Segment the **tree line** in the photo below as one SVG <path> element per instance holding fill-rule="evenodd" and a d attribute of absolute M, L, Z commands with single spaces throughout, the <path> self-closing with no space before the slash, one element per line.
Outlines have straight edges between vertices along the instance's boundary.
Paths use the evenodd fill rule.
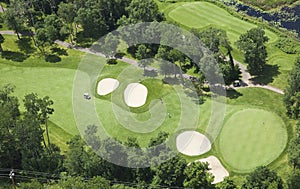
<path fill-rule="evenodd" d="M 6 0 L 7 7 L 2 18 L 7 27 L 15 31 L 19 39 L 21 38 L 19 34 L 29 35 L 37 48 L 43 55 L 47 55 L 49 47 L 53 45 L 57 39 L 68 41 L 73 44 L 85 45 L 90 44 L 106 34 L 122 26 L 142 22 L 158 22 L 165 21 L 164 15 L 160 12 L 156 3 L 152 0 L 138 1 L 140 0 L 89 0 L 85 1 L 81 0 L 45 0 L 41 1 L 35 0 Z M 196 35 L 211 52 L 216 60 L 224 78 L 225 84 L 230 84 L 235 80 L 239 79 L 239 67 L 234 65 L 234 61 L 232 55 L 232 48 L 225 31 L 211 27 L 204 30 L 191 29 L 191 32 Z M 194 62 L 183 54 L 177 50 L 167 46 L 150 44 L 141 44 L 129 48 L 127 51 L 139 60 L 152 57 L 161 58 L 174 64 L 160 64 L 160 71 L 164 75 L 180 74 L 179 69 L 184 71 L 194 68 L 196 73 L 200 71 L 199 62 Z M 267 54 L 265 44 L 268 40 L 262 28 L 255 28 L 242 35 L 236 44 L 240 50 L 244 52 L 245 56 L 245 61 L 248 65 L 249 72 L 254 75 L 258 75 L 262 73 L 266 62 Z M 118 45 L 120 41 L 112 38 L 106 41 L 108 47 Z M 211 64 L 203 64 L 203 70 L 211 70 Z M 107 48 L 101 49 L 110 57 L 117 52 L 107 52 Z M 145 61 L 140 64 L 144 68 L 148 66 L 149 62 Z M 198 80 L 203 80 L 203 74 L 200 73 Z M 3 36 L 0 36 L 0 44 L 4 42 Z M 108 63 L 115 63 L 115 60 L 109 59 Z"/>
<path fill-rule="evenodd" d="M 8 6 L 3 15 L 3 19 L 8 28 L 13 29 L 20 40 L 20 34 L 25 34 L 30 35 L 35 46 L 44 54 L 46 53 L 45 48 L 53 45 L 56 39 L 67 40 L 71 42 L 72 44 L 77 42 L 80 43 L 90 39 L 90 40 L 97 39 L 102 36 L 122 25 L 139 22 L 139 21 L 148 22 L 156 20 L 160 21 L 164 19 L 163 14 L 159 13 L 158 8 L 155 2 L 151 0 L 142 1 L 136 0 L 41 0 L 6 0 L 7 6 Z"/>

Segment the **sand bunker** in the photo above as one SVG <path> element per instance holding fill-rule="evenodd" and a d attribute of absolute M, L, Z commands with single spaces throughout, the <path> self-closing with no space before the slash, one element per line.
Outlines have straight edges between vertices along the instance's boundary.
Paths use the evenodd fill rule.
<path fill-rule="evenodd" d="M 177 150 L 181 153 L 190 156 L 197 156 L 203 154 L 207 152 L 211 149 L 211 144 L 208 138 L 204 135 L 198 132 L 192 131 L 186 131 L 177 136 L 176 141 Z"/>
<path fill-rule="evenodd" d="M 119 85 L 119 81 L 115 79 L 109 78 L 107 78 L 102 80 L 98 83 L 97 92 L 98 94 L 102 96 L 109 94 L 118 88 Z"/>
<path fill-rule="evenodd" d="M 203 162 L 207 162 L 209 164 L 209 168 L 212 170 L 208 171 L 214 176 L 214 180 L 212 184 L 215 184 L 223 181 L 225 177 L 229 176 L 229 175 L 228 171 L 224 168 L 220 161 L 214 156 L 209 156 L 208 158 L 200 159 L 201 160 L 196 160 L 196 162 L 198 161 Z"/>
<path fill-rule="evenodd" d="M 148 93 L 148 92 L 147 88 L 143 85 L 139 83 L 132 83 L 128 85 L 124 92 L 124 99 L 126 104 L 130 107 L 139 107 L 144 105 L 146 101 Z"/>

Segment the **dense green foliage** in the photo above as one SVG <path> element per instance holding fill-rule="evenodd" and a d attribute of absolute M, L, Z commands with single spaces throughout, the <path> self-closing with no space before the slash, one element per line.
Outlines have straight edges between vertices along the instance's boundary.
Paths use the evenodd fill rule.
<path fill-rule="evenodd" d="M 249 174 L 250 175 L 246 177 L 246 180 L 243 185 L 242 188 L 249 189 L 255 188 L 264 189 L 274 188 L 275 189 L 281 189 L 283 188 L 283 184 L 282 180 L 276 173 L 276 172 L 270 170 L 266 167 L 258 167 L 256 170 Z"/>
<path fill-rule="evenodd" d="M 205 47 L 209 49 L 214 55 L 215 60 L 216 59 L 224 78 L 225 84 L 229 85 L 230 84 L 234 81 L 239 79 L 239 76 L 240 72 L 239 67 L 234 65 L 234 62 L 232 54 L 232 50 L 233 50 L 230 44 L 230 42 L 225 31 L 224 30 L 211 27 L 208 28 L 200 31 L 195 30 L 197 29 L 192 29 L 192 32 L 204 43 Z M 220 49 L 225 49 L 225 52 L 221 52 L 223 51 Z"/>
<path fill-rule="evenodd" d="M 295 64 L 293 69 L 290 73 L 289 79 L 289 83 L 285 91 L 284 100 L 286 107 L 288 115 L 296 119 L 300 117 L 300 57 L 299 57 L 295 60 Z"/>
<path fill-rule="evenodd" d="M 0 114 L 1 120 L 0 127 L 1 125 L 1 146 L 3 157 L 1 157 L 1 163 L 0 167 L 7 167 L 22 168 L 28 170 L 36 170 L 55 173 L 56 172 L 60 172 L 62 167 L 62 157 L 60 154 L 60 149 L 55 145 L 50 143 L 49 136 L 48 139 L 48 145 L 46 145 L 44 135 L 44 125 L 47 125 L 48 115 L 54 111 L 51 107 L 53 102 L 47 96 L 42 99 L 38 98 L 35 94 L 26 95 L 24 99 L 24 105 L 26 109 L 22 116 L 21 116 L 17 97 L 11 96 L 15 88 L 7 84 L 0 92 L 1 102 Z"/>
<path fill-rule="evenodd" d="M 276 46 L 284 52 L 290 54 L 295 54 L 300 53 L 300 45 L 298 43 L 291 39 L 285 37 L 281 37 L 276 43 Z"/>
<path fill-rule="evenodd" d="M 297 1 L 298 0 L 241 0 L 242 2 L 255 6 L 259 7 L 263 9 L 267 10 L 278 7 L 279 6 L 284 5 L 291 4 Z"/>
<path fill-rule="evenodd" d="M 258 75 L 263 72 L 266 62 L 267 56 L 267 52 L 265 44 L 269 39 L 265 34 L 264 30 L 261 28 L 253 28 L 246 32 L 246 33 L 241 35 L 239 39 L 236 43 L 239 49 L 243 51 L 245 53 L 244 55 L 245 61 L 248 65 L 247 67 L 250 74 L 254 75 Z"/>

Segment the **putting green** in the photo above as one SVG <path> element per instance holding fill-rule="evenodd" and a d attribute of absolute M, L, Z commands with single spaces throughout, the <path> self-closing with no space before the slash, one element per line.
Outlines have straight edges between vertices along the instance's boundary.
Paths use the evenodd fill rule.
<path fill-rule="evenodd" d="M 280 117 L 273 113 L 264 110 L 256 109 L 246 109 L 239 111 L 232 115 L 225 124 L 220 134 L 219 143 L 219 148 L 225 162 L 231 167 L 233 171 L 240 172 L 250 172 L 258 166 L 267 165 L 276 159 L 283 151 L 287 142 L 287 133 L 284 127 L 284 124 Z"/>
<path fill-rule="evenodd" d="M 211 25 L 225 30 L 227 31 L 227 34 L 231 42 L 234 42 L 238 40 L 240 35 L 248 30 L 257 26 L 251 23 L 247 22 L 235 17 L 229 13 L 225 10 L 211 3 L 205 2 L 188 2 L 182 4 L 178 3 L 178 6 L 169 12 L 168 16 L 175 21 L 186 26 L 190 28 L 203 28 Z M 266 34 L 269 38 L 270 43 L 277 41 L 277 35 L 269 30 L 265 30 Z"/>

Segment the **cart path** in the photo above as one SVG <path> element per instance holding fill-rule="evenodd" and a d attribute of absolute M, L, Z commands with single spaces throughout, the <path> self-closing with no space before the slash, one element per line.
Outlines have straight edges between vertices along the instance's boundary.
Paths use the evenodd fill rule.
<path fill-rule="evenodd" d="M 234 60 L 234 63 L 239 66 L 242 76 L 242 81 L 243 87 L 254 87 L 263 88 L 280 94 L 284 94 L 284 91 L 278 88 L 269 85 L 253 84 L 251 80 L 251 76 L 247 70 L 246 66 L 238 61 Z M 103 53 L 97 52 L 90 49 L 72 45 L 73 44 L 64 41 L 58 40 L 54 42 L 59 45 L 67 48 L 71 48 L 85 53 L 88 53 L 97 55 L 101 57 L 106 57 Z M 137 61 L 126 57 L 118 58 L 118 60 L 125 62 L 138 67 L 139 66 Z M 0 34 L 7 35 L 16 35 L 15 31 L 10 30 L 6 30 L 4 31 L 0 31 Z M 157 72 L 157 69 L 152 67 L 148 67 L 147 70 L 156 70 Z M 190 78 L 190 76 L 186 74 L 182 74 L 184 78 Z M 19 33 L 22 35 L 27 36 L 30 34 L 28 33 Z"/>
<path fill-rule="evenodd" d="M 238 65 L 240 69 L 242 77 L 242 79 L 241 79 L 245 86 L 246 87 L 257 87 L 267 89 L 280 94 L 284 94 L 284 91 L 278 88 L 268 85 L 254 84 L 251 80 L 252 76 L 250 74 L 247 70 L 247 69 L 246 65 L 243 64 L 235 60 L 234 59 L 234 64 Z"/>

